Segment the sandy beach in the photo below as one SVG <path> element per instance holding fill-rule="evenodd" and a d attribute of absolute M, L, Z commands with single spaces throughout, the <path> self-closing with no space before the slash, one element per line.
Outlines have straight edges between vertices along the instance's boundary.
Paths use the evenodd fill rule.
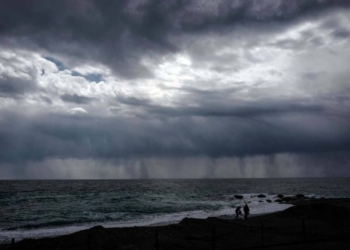
<path fill-rule="evenodd" d="M 76 250 L 88 249 L 92 250 L 103 249 L 128 249 L 132 250 L 141 249 L 232 249 L 248 248 L 257 249 L 262 247 L 276 249 L 348 249 L 350 243 L 350 199 L 323 199 L 321 200 L 303 200 L 291 201 L 294 206 L 280 212 L 250 217 L 248 221 L 240 220 L 235 220 L 228 216 L 216 218 L 198 219 L 185 218 L 177 224 L 157 226 L 122 228 L 105 228 L 98 226 L 68 235 L 50 238 L 32 239 L 25 239 L 14 244 L 14 249 L 19 250 L 69 249 Z M 11 249 L 11 245 L 1 245 L 0 249 Z"/>

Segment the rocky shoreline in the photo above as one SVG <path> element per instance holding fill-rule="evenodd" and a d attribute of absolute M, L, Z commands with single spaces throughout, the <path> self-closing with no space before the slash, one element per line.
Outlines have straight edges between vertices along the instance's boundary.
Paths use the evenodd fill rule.
<path fill-rule="evenodd" d="M 197 219 L 184 218 L 180 223 L 171 225 L 151 227 L 107 228 L 99 226 L 71 234 L 51 238 L 33 239 L 27 239 L 17 242 L 14 246 L 16 250 L 45 250 L 54 249 L 58 250 L 69 249 L 75 250 L 120 249 L 128 249 L 132 250 L 143 249 L 164 249 L 212 249 L 214 243 L 217 249 L 224 248 L 259 247 L 261 243 L 261 228 L 264 227 L 264 244 L 290 244 L 294 242 L 316 241 L 328 239 L 334 240 L 340 244 L 346 246 L 346 242 L 341 243 L 337 241 L 342 237 L 350 235 L 350 199 L 311 199 L 300 196 L 296 196 L 291 199 L 283 197 L 279 197 L 282 201 L 295 205 L 283 211 L 261 216 L 251 217 L 248 221 L 217 218 Z M 1 245 L 0 250 L 10 249 L 10 245 Z M 304 224 L 306 232 L 302 230 L 302 220 Z"/>
<path fill-rule="evenodd" d="M 294 204 L 300 202 L 307 202 L 313 200 L 323 200 L 326 198 L 324 197 L 317 198 L 315 197 L 310 197 L 303 194 L 289 195 L 287 195 L 279 194 L 274 197 L 274 200 L 269 199 L 265 199 L 268 197 L 264 194 L 258 194 L 260 195 L 250 196 L 250 198 L 258 198 L 262 199 L 258 202 L 263 202 L 265 201 L 269 203 L 274 202 L 276 202 L 282 204 Z M 244 196 L 242 195 L 236 194 L 232 200 L 243 200 L 244 198 Z M 246 202 L 249 203 L 251 202 Z"/>

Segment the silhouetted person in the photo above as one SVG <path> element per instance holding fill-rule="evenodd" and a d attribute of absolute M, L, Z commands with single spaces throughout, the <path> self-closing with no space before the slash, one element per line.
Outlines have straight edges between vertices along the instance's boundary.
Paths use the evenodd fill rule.
<path fill-rule="evenodd" d="M 244 209 L 244 220 L 247 220 L 248 218 L 249 210 L 250 212 L 248 205 L 247 204 L 245 205 L 243 211 Z"/>
<path fill-rule="evenodd" d="M 239 219 L 239 215 L 242 214 L 240 205 L 239 207 L 236 208 L 235 213 L 236 211 L 236 215 L 235 219 Z"/>

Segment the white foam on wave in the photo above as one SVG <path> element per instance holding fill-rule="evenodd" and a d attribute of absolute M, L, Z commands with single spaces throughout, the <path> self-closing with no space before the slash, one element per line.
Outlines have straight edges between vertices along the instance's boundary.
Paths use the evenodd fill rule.
<path fill-rule="evenodd" d="M 250 214 L 255 215 L 270 213 L 277 212 L 288 208 L 292 206 L 291 204 L 282 204 L 273 201 L 277 199 L 275 193 L 274 195 L 263 193 L 261 193 L 267 197 L 262 198 L 258 198 L 258 194 L 241 194 L 243 197 L 243 199 L 236 199 L 231 201 L 233 206 L 238 207 L 236 206 L 240 206 L 243 207 L 247 203 L 250 209 Z M 234 195 L 231 195 L 226 197 L 229 199 L 234 197 Z M 267 202 L 267 200 L 269 200 L 272 202 Z"/>
<path fill-rule="evenodd" d="M 26 230 L 6 231 L 0 231 L 0 243 L 10 242 L 13 237 L 16 241 L 21 240 L 25 238 L 38 238 L 51 237 L 74 233 L 78 231 L 85 230 L 98 225 L 101 225 L 107 228 L 113 228 L 149 226 L 153 226 L 174 224 L 179 222 L 186 217 L 193 218 L 204 219 L 210 216 L 218 216 L 230 214 L 234 213 L 234 208 L 226 208 L 220 210 L 207 212 L 202 210 L 195 211 L 183 212 L 160 215 L 149 216 L 145 217 L 140 220 L 136 221 L 124 221 L 101 223 L 102 222 L 91 223 L 83 225 L 75 225 L 63 227 L 53 228 L 46 228 Z"/>
<path fill-rule="evenodd" d="M 236 199 L 233 199 L 234 195 L 228 195 L 224 197 L 224 200 L 208 201 L 202 202 L 214 205 L 220 205 L 223 207 L 219 210 L 214 211 L 204 210 L 200 210 L 184 212 L 173 213 L 160 215 L 146 216 L 141 219 L 128 221 L 109 222 L 105 223 L 98 222 L 81 225 L 75 225 L 53 228 L 44 228 L 27 230 L 5 231 L 0 231 L 0 242 L 9 242 L 13 237 L 17 241 L 26 238 L 37 238 L 50 237 L 68 234 L 87 229 L 97 225 L 101 225 L 108 228 L 119 227 L 150 226 L 172 224 L 177 223 L 186 217 L 203 219 L 209 217 L 214 217 L 226 215 L 233 215 L 237 206 L 243 206 L 247 203 L 250 208 L 250 212 L 252 215 L 256 215 L 275 212 L 283 210 L 292 206 L 289 204 L 280 204 L 276 202 L 272 202 L 276 199 L 276 195 L 264 194 L 267 198 L 257 198 L 258 194 L 242 194 L 244 198 L 240 200 Z M 271 203 L 266 202 L 266 200 L 271 200 Z"/>

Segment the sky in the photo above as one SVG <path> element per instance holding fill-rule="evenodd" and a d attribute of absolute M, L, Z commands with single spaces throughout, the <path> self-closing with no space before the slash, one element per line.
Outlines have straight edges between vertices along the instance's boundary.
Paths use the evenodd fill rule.
<path fill-rule="evenodd" d="M 136 0 L 100 1 L 96 0 L 24 1 L 0 1 L 0 179 L 96 179 L 165 178 L 255 178 L 278 177 L 350 177 L 350 0 L 182 0 L 156 0 L 152 1 Z"/>

